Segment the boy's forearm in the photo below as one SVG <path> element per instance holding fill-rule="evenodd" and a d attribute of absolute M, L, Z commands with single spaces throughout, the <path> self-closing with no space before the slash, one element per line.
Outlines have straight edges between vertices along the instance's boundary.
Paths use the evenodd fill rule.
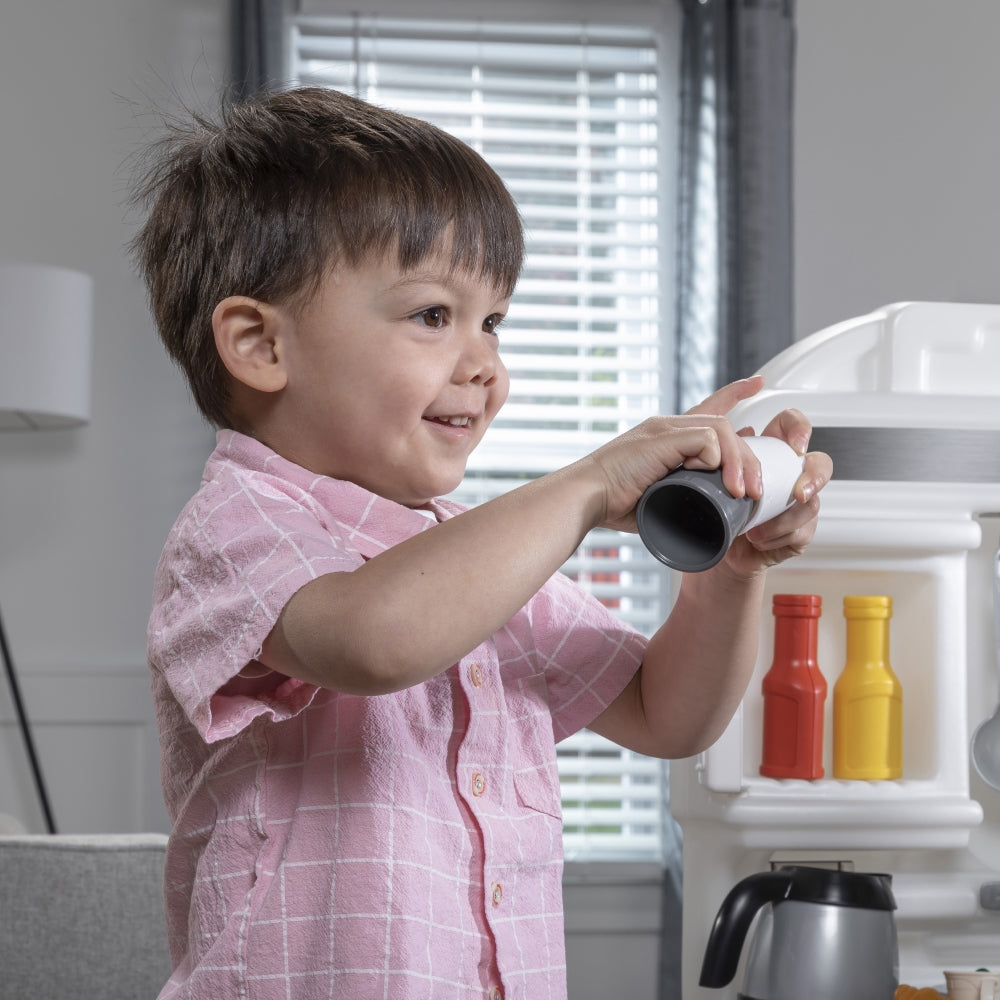
<path fill-rule="evenodd" d="M 264 645 L 262 661 L 273 669 L 330 688 L 356 694 L 382 694 L 416 684 L 447 668 L 503 626 L 569 557 L 603 512 L 599 478 L 579 463 L 444 522 L 384 552 L 352 572 L 333 574 L 314 580 L 292 597 Z"/>
<path fill-rule="evenodd" d="M 685 577 L 670 616 L 650 640 L 641 667 L 629 690 L 591 727 L 612 740 L 647 755 L 674 759 L 691 756 L 707 748 L 722 734 L 744 694 L 755 664 L 765 573 L 746 579 L 736 577 L 722 564 L 710 571 Z"/>
<path fill-rule="evenodd" d="M 756 659 L 761 609 L 766 575 L 762 571 L 748 580 L 732 576 L 724 566 L 706 579 L 690 576 L 681 589 L 677 611 L 651 643 L 647 653 L 649 672 L 644 671 L 644 702 L 654 731 L 674 730 L 672 740 L 683 744 L 672 756 L 689 756 L 709 747 L 723 732 L 745 693 Z"/>

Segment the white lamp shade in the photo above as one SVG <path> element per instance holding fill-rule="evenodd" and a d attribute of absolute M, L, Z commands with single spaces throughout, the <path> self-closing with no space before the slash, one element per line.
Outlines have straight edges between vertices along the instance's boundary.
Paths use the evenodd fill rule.
<path fill-rule="evenodd" d="M 90 415 L 93 313 L 93 282 L 90 276 L 76 271 L 43 265 L 0 262 L 0 430 L 69 427 L 88 422 Z"/>

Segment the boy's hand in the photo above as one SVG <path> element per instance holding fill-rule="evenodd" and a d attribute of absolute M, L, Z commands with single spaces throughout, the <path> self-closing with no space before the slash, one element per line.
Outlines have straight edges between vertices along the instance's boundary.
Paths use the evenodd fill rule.
<path fill-rule="evenodd" d="M 601 475 L 604 492 L 603 516 L 599 522 L 601 527 L 636 532 L 634 512 L 638 501 L 647 487 L 680 466 L 692 469 L 711 470 L 722 467 L 724 484 L 733 496 L 760 496 L 760 482 L 756 458 L 749 449 L 740 444 L 738 435 L 724 415 L 738 402 L 755 394 L 763 386 L 763 379 L 756 377 L 726 385 L 684 415 L 652 417 L 595 451 L 583 461 L 594 463 Z"/>
<path fill-rule="evenodd" d="M 709 470 L 721 467 L 724 484 L 731 494 L 757 499 L 763 494 L 759 464 L 751 450 L 740 441 L 741 434 L 753 433 L 749 428 L 738 433 L 724 415 L 740 401 L 752 396 L 763 387 L 763 379 L 757 376 L 725 385 L 683 416 L 653 417 L 588 456 L 599 468 L 605 484 L 604 516 L 600 525 L 617 530 L 636 531 L 634 509 L 645 488 L 677 467 Z M 741 536 L 731 548 L 724 562 L 734 574 L 746 577 L 803 551 L 814 534 L 819 505 L 816 495 L 832 476 L 832 460 L 822 452 L 806 453 L 811 430 L 810 422 L 797 410 L 787 410 L 774 417 L 762 434 L 781 438 L 805 458 L 803 471 L 793 491 L 799 502 L 783 514 Z"/>
<path fill-rule="evenodd" d="M 790 409 L 779 413 L 763 431 L 764 435 L 782 438 L 804 457 L 803 470 L 793 490 L 797 502 L 786 511 L 735 539 L 723 561 L 726 567 L 739 577 L 748 577 L 803 552 L 814 536 L 820 507 L 818 493 L 832 477 L 833 465 L 830 456 L 822 452 L 806 452 L 811 429 L 809 421 L 798 410 Z"/>

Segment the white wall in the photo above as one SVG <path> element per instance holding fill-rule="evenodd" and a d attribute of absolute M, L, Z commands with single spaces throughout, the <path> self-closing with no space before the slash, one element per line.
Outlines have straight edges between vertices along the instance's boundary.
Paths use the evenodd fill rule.
<path fill-rule="evenodd" d="M 795 129 L 795 205 L 796 331 L 799 336 L 888 303 L 906 300 L 1000 302 L 1000 104 L 996 65 L 996 41 L 1000 34 L 1000 3 L 985 0 L 797 0 L 798 41 Z"/>

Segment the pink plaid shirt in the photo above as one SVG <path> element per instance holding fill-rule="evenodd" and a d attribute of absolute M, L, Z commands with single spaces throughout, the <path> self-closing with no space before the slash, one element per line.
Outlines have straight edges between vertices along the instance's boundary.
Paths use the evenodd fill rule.
<path fill-rule="evenodd" d="M 591 722 L 618 694 L 638 667 L 646 641 L 558 574 L 492 639 L 432 680 L 395 694 L 363 699 L 262 671 L 254 659 L 283 606 L 297 589 L 322 574 L 347 570 L 436 522 L 348 483 L 313 475 L 239 433 L 223 431 L 198 491 L 173 527 L 158 569 L 148 638 L 154 695 L 161 736 L 164 795 L 173 824 L 166 871 L 168 923 L 175 970 L 161 997 L 226 998 L 507 998 L 565 998 L 560 798 L 554 743 Z M 488 587 L 489 568 L 469 557 L 469 579 Z M 431 506 L 439 521 L 462 509 L 439 500 Z"/>

